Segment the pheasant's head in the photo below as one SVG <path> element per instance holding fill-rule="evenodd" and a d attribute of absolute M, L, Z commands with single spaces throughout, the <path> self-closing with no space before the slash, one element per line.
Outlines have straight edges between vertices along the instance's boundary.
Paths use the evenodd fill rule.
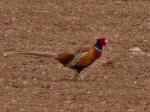
<path fill-rule="evenodd" d="M 95 46 L 97 49 L 102 50 L 102 48 L 104 45 L 105 47 L 108 41 L 105 37 L 101 37 L 103 38 L 97 39 Z"/>
<path fill-rule="evenodd" d="M 106 45 L 108 41 L 105 37 L 100 38 L 102 39 L 98 39 L 98 40 L 101 45 L 102 46 L 106 46 Z"/>

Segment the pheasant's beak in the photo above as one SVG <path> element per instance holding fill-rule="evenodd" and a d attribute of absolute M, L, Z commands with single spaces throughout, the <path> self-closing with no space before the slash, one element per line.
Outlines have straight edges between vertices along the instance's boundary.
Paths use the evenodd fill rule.
<path fill-rule="evenodd" d="M 106 38 L 105 42 L 108 43 L 108 40 Z"/>

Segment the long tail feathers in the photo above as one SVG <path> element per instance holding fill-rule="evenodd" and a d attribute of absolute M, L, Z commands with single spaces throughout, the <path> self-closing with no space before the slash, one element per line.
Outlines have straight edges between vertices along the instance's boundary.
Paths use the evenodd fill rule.
<path fill-rule="evenodd" d="M 43 57 L 56 58 L 57 56 L 57 54 L 55 53 L 46 52 L 34 51 L 19 51 L 21 52 L 17 51 L 19 52 L 15 51 L 9 51 L 7 52 L 6 52 L 2 55 L 5 57 L 16 55 L 26 55 L 39 56 Z"/>

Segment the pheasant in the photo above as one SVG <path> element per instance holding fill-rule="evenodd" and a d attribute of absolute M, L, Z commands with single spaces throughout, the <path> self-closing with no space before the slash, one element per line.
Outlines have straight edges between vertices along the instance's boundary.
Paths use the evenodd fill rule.
<path fill-rule="evenodd" d="M 74 53 L 64 52 L 59 54 L 44 52 L 31 51 L 25 52 L 21 52 L 9 51 L 4 53 L 5 58 L 6 56 L 17 55 L 17 54 L 19 55 L 23 54 L 21 55 L 31 55 L 40 56 L 49 57 L 53 58 L 57 60 L 61 63 L 66 67 L 68 67 L 74 70 L 75 72 L 75 78 L 79 78 L 78 77 L 83 80 L 83 76 L 80 75 L 80 72 L 85 68 L 92 64 L 94 61 L 100 57 L 101 57 L 102 53 L 103 47 L 106 46 L 107 41 L 108 42 L 106 38 L 105 37 L 98 39 L 97 39 L 95 44 L 94 46 L 90 48 L 85 48 L 87 49 L 83 48 L 78 50 L 78 51 Z"/>

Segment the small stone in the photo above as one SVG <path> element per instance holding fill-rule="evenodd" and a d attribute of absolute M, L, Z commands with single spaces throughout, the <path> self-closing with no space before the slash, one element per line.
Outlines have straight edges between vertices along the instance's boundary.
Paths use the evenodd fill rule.
<path fill-rule="evenodd" d="M 43 65 L 39 65 L 40 68 L 44 68 L 44 66 Z"/>
<path fill-rule="evenodd" d="M 9 35 L 7 34 L 3 35 L 6 37 Z"/>
<path fill-rule="evenodd" d="M 104 79 L 107 79 L 109 77 L 105 76 L 104 75 Z"/>
<path fill-rule="evenodd" d="M 12 102 L 16 103 L 17 101 L 14 99 L 12 99 Z"/>
<path fill-rule="evenodd" d="M 66 104 L 70 104 L 72 102 L 68 100 L 69 101 L 65 101 Z"/>
<path fill-rule="evenodd" d="M 23 84 L 27 84 L 29 82 L 23 81 Z"/>
<path fill-rule="evenodd" d="M 130 58 L 133 58 L 133 56 L 130 56 Z"/>
<path fill-rule="evenodd" d="M 13 21 L 15 21 L 17 19 L 14 17 L 10 19 Z"/>
<path fill-rule="evenodd" d="M 34 81 L 37 81 L 37 78 L 33 78 Z"/>
<path fill-rule="evenodd" d="M 46 74 L 45 70 L 44 72 L 43 70 L 42 74 Z"/>
<path fill-rule="evenodd" d="M 5 89 L 9 89 L 11 87 L 7 86 L 6 85 Z"/>
<path fill-rule="evenodd" d="M 143 24 L 142 23 L 143 29 L 148 30 L 150 29 L 150 23 L 149 22 L 145 22 Z"/>
<path fill-rule="evenodd" d="M 142 50 L 138 47 L 135 47 L 128 49 L 132 52 L 142 52 Z"/>
<path fill-rule="evenodd" d="M 107 101 L 103 101 L 102 103 L 101 101 L 101 104 L 105 104 L 106 102 Z"/>
<path fill-rule="evenodd" d="M 144 40 L 142 41 L 147 42 L 149 40 Z"/>
<path fill-rule="evenodd" d="M 150 54 L 147 54 L 147 56 L 150 56 Z"/>
<path fill-rule="evenodd" d="M 76 44 L 77 43 L 73 40 L 70 40 L 71 45 L 72 44 Z"/>
<path fill-rule="evenodd" d="M 90 94 L 92 92 L 89 91 L 86 93 Z"/>
<path fill-rule="evenodd" d="M 59 45 L 63 44 L 59 42 L 58 45 Z"/>
<path fill-rule="evenodd" d="M 57 66 L 59 67 L 57 68 L 61 70 L 63 66 L 60 64 Z"/>
<path fill-rule="evenodd" d="M 118 37 L 119 37 L 119 34 L 116 34 L 113 36 Z"/>
<path fill-rule="evenodd" d="M 6 57 L 8 56 L 8 53 L 4 53 L 3 56 Z"/>
<path fill-rule="evenodd" d="M 136 112 L 136 109 L 128 109 L 128 112 Z"/>
<path fill-rule="evenodd" d="M 26 32 L 30 33 L 33 31 L 29 30 Z"/>
<path fill-rule="evenodd" d="M 103 32 L 105 29 L 106 31 L 106 27 L 102 27 Z"/>
<path fill-rule="evenodd" d="M 24 109 L 22 108 L 20 108 L 20 111 L 24 111 Z"/>
<path fill-rule="evenodd" d="M 20 68 L 19 72 L 20 70 L 20 72 L 25 70 L 25 68 Z"/>
<path fill-rule="evenodd" d="M 42 109 L 47 112 L 48 111 L 47 108 Z"/>

